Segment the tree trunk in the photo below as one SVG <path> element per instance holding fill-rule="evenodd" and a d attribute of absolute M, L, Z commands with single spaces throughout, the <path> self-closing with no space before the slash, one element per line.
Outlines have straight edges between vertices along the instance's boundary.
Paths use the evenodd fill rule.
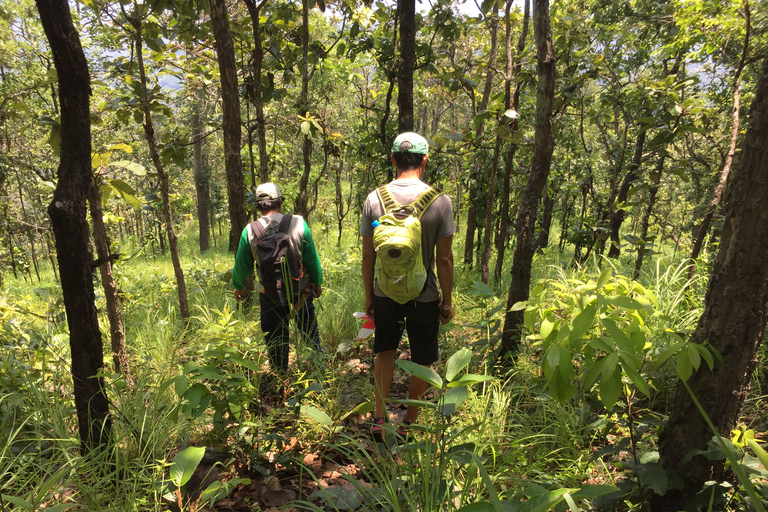
<path fill-rule="evenodd" d="M 112 434 L 108 400 L 105 393 L 103 378 L 99 376 L 104 366 L 102 341 L 99 327 L 90 265 L 92 258 L 89 248 L 89 229 L 86 217 L 86 195 L 92 179 L 91 158 L 90 113 L 89 101 L 91 92 L 88 66 L 66 0 L 36 0 L 42 24 L 51 48 L 60 84 L 61 128 L 60 162 L 58 170 L 58 182 L 48 210 L 55 236 L 63 296 L 70 334 L 71 365 L 78 422 L 82 451 L 107 449 Z"/>
<path fill-rule="evenodd" d="M 499 22 L 496 8 L 492 7 L 491 17 L 486 19 L 489 31 L 491 45 L 489 55 L 482 98 L 479 106 L 478 111 L 487 109 L 493 84 L 493 71 L 498 51 L 498 28 Z M 467 226 L 465 236 L 464 265 L 471 269 L 474 261 L 473 255 L 476 226 L 476 204 L 478 197 L 478 180 L 470 178 L 469 183 L 469 191 L 467 219 Z M 475 153 L 475 169 L 479 172 L 482 167 L 479 149 L 480 140 L 484 130 L 485 122 L 481 120 L 476 129 L 475 138 L 478 142 Z"/>
<path fill-rule="evenodd" d="M 309 38 L 309 0 L 302 0 L 302 50 L 301 71 L 302 87 L 299 101 L 301 110 L 301 115 L 306 116 L 309 112 L 308 98 L 309 70 L 308 54 Z M 299 193 L 296 200 L 296 209 L 297 213 L 306 219 L 308 212 L 308 193 L 307 189 L 311 168 L 312 141 L 308 133 L 303 136 L 302 152 L 303 160 L 303 171 L 300 178 Z"/>
<path fill-rule="evenodd" d="M 229 252 L 236 252 L 241 234 L 248 222 L 245 204 L 244 177 L 240 152 L 241 136 L 241 128 L 240 105 L 235 54 L 229 26 L 225 0 L 210 0 L 211 21 L 216 43 L 216 49 L 221 81 L 223 132 L 225 155 L 225 164 L 230 222 L 229 239 Z"/>
<path fill-rule="evenodd" d="M 691 263 L 689 269 L 689 279 L 693 278 L 696 268 L 696 259 L 698 258 L 714 214 L 718 207 L 729 175 L 737 147 L 739 132 L 740 102 L 740 76 L 746 61 L 749 47 L 751 27 L 749 3 L 745 0 L 746 34 L 741 57 L 734 74 L 732 121 L 732 127 L 730 145 L 713 198 L 700 225 L 691 253 Z"/>
<path fill-rule="evenodd" d="M 203 143 L 204 145 L 203 128 L 200 113 L 200 107 L 201 101 L 197 101 L 194 106 L 194 110 L 192 119 L 194 162 L 194 174 L 197 204 L 197 215 L 199 227 L 199 247 L 201 252 L 207 251 L 209 247 L 209 217 L 208 213 L 209 191 L 208 178 L 204 172 Z"/>
<path fill-rule="evenodd" d="M 521 326 L 523 322 L 523 310 L 511 311 L 512 306 L 518 302 L 527 300 L 529 296 L 532 260 L 534 255 L 534 235 L 538 206 L 542 191 L 546 185 L 550 170 L 554 143 L 552 131 L 552 113 L 554 97 L 555 69 L 556 60 L 553 48 L 549 15 L 549 0 L 534 0 L 533 15 L 534 36 L 537 50 L 537 73 L 538 77 L 533 158 L 529 177 L 521 199 L 515 224 L 517 241 L 511 272 L 511 281 L 503 331 L 501 357 L 516 352 L 520 341 Z"/>
<path fill-rule="evenodd" d="M 660 183 L 663 171 L 665 159 L 665 155 L 662 155 L 659 160 L 652 184 L 650 186 L 649 196 L 646 208 L 642 219 L 640 239 L 640 244 L 638 247 L 638 253 L 635 266 L 634 279 L 638 281 L 645 253 L 646 238 L 648 234 L 650 219 L 655 204 Z"/>
<path fill-rule="evenodd" d="M 549 236 L 552 220 L 552 216 L 556 197 L 556 190 L 552 190 L 551 193 L 547 192 L 544 193 L 543 202 L 543 208 L 542 219 L 539 234 L 536 243 L 536 250 L 541 251 L 547 248 L 549 240 Z"/>
<path fill-rule="evenodd" d="M 101 202 L 101 192 L 98 186 L 92 182 L 89 191 L 90 210 L 93 227 L 93 237 L 98 259 L 102 262 L 99 269 L 107 307 L 107 314 L 110 326 L 111 347 L 115 373 L 128 376 L 130 372 L 127 358 L 124 329 L 120 308 L 117 286 L 113 274 L 109 247 L 106 230 L 103 220 L 103 214 Z"/>
<path fill-rule="evenodd" d="M 490 270 L 489 263 L 491 252 L 491 238 L 493 231 L 493 215 L 494 211 L 493 207 L 495 196 L 496 185 L 498 174 L 498 166 L 502 141 L 501 137 L 497 136 L 495 141 L 491 173 L 489 178 L 488 187 L 485 197 L 485 210 L 484 231 L 482 249 L 482 254 L 480 259 L 481 281 L 487 285 L 489 282 Z"/>
<path fill-rule="evenodd" d="M 690 341 L 698 343 L 710 342 L 722 355 L 724 362 L 711 371 L 704 364 L 689 379 L 688 384 L 721 435 L 729 438 L 750 385 L 750 380 L 757 363 L 756 352 L 763 337 L 768 311 L 768 212 L 764 205 L 768 202 L 768 129 L 768 58 L 765 59 L 749 115 L 749 121 L 739 165 L 727 189 L 725 197 L 725 218 L 719 247 L 705 298 L 705 308 Z M 685 478 L 685 491 L 671 491 L 659 498 L 652 508 L 663 512 L 679 510 L 684 497 L 699 488 L 705 481 L 719 477 L 723 469 L 723 461 L 710 461 L 699 455 L 684 463 L 683 458 L 693 449 L 705 449 L 713 435 L 682 384 L 678 384 L 667 427 L 662 431 L 659 440 L 661 463 L 665 468 L 677 470 Z"/>
<path fill-rule="evenodd" d="M 254 47 L 252 55 L 253 65 L 253 83 L 252 102 L 256 110 L 256 124 L 257 142 L 259 153 L 259 176 L 261 183 L 269 182 L 268 169 L 268 159 L 266 137 L 266 124 L 263 105 L 262 88 L 261 80 L 263 63 L 263 56 L 264 52 L 262 43 L 259 18 L 261 9 L 265 5 L 267 0 L 262 0 L 257 6 L 253 0 L 244 0 L 252 20 L 252 28 L 254 40 Z"/>
<path fill-rule="evenodd" d="M 156 145 L 153 121 L 151 117 L 151 112 L 145 68 L 143 58 L 143 43 L 142 22 L 140 18 L 133 18 L 133 25 L 136 48 L 137 65 L 140 77 L 141 95 L 141 102 L 144 120 L 143 125 L 144 132 L 147 140 L 149 152 L 155 168 L 160 179 L 160 185 L 164 218 L 165 218 L 168 241 L 176 282 L 179 301 L 179 308 L 181 317 L 186 320 L 190 317 L 185 280 L 180 261 L 177 238 L 175 231 L 170 201 L 170 186 L 169 177 L 161 161 Z"/>
<path fill-rule="evenodd" d="M 398 8 L 400 27 L 400 44 L 398 78 L 398 133 L 413 131 L 414 122 L 413 103 L 413 81 L 415 65 L 415 50 L 416 38 L 415 15 L 415 0 L 398 0 Z"/>
<path fill-rule="evenodd" d="M 32 224 L 28 218 L 27 215 L 25 206 L 22 186 L 18 170 L 15 170 L 18 188 L 20 207 L 21 205 L 22 215 L 25 224 L 24 230 L 27 235 L 27 237 L 30 247 L 32 261 L 35 272 L 39 282 L 41 282 L 39 271 L 33 233 L 32 235 L 30 224 Z"/>
<path fill-rule="evenodd" d="M 530 11 L 528 0 L 524 4 L 524 12 L 523 25 L 516 49 L 516 56 L 514 62 L 512 57 L 511 38 L 512 29 L 510 21 L 510 11 L 512 2 L 508 0 L 505 13 L 506 25 L 506 55 L 507 67 L 505 85 L 505 111 L 509 111 L 510 107 L 516 113 L 519 108 L 520 85 L 519 80 L 521 65 L 522 54 L 524 50 L 528 31 Z M 501 278 L 507 241 L 509 237 L 509 207 L 512 169 L 517 146 L 516 142 L 510 142 L 505 161 L 505 168 L 501 201 L 500 229 L 497 233 L 496 247 L 497 251 L 497 256 L 494 274 L 497 283 Z M 510 124 L 510 134 L 513 138 L 518 130 L 518 117 L 513 117 Z M 514 73 L 515 89 L 511 95 L 511 82 Z"/>
<path fill-rule="evenodd" d="M 625 211 L 623 207 L 627 199 L 630 188 L 639 176 L 639 171 L 642 159 L 643 149 L 646 135 L 646 131 L 642 130 L 637 136 L 634 155 L 630 168 L 623 181 L 617 196 L 617 210 L 611 215 L 610 222 L 611 243 L 608 254 L 609 258 L 618 258 L 620 255 L 620 229 L 625 216 Z"/>

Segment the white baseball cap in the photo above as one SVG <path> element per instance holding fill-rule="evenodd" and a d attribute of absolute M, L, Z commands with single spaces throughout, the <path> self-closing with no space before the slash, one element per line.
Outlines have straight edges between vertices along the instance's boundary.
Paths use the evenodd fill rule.
<path fill-rule="evenodd" d="M 277 199 L 282 197 L 281 191 L 277 185 L 273 183 L 269 182 L 268 183 L 264 183 L 258 186 L 255 192 L 256 200 L 267 199 Z"/>

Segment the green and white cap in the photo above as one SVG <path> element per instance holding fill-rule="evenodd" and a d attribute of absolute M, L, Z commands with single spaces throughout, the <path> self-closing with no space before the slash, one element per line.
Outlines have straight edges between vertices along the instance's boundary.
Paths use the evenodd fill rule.
<path fill-rule="evenodd" d="M 281 191 L 277 185 L 273 183 L 269 182 L 268 183 L 264 183 L 258 186 L 255 192 L 256 199 L 259 200 L 266 199 L 270 199 L 274 200 L 282 197 Z"/>
<path fill-rule="evenodd" d="M 409 153 L 424 154 L 428 154 L 429 145 L 425 138 L 416 133 L 409 132 L 398 135 L 393 144 L 392 153 L 405 152 Z"/>

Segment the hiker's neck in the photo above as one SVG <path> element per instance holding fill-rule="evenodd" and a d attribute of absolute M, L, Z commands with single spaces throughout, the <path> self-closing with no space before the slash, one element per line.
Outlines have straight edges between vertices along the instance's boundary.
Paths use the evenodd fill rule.
<path fill-rule="evenodd" d="M 413 169 L 407 170 L 402 171 L 398 169 L 398 171 L 396 174 L 396 180 L 401 179 L 417 179 L 421 180 L 423 173 L 424 168 L 422 167 Z"/>
<path fill-rule="evenodd" d="M 261 212 L 261 216 L 265 216 L 277 213 L 282 213 L 281 211 L 281 207 L 278 207 L 280 208 L 269 210 L 262 210 Z"/>

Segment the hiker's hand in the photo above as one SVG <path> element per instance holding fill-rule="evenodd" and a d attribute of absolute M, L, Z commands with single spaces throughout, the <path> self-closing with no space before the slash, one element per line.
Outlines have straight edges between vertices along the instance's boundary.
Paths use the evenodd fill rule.
<path fill-rule="evenodd" d="M 234 295 L 237 301 L 243 301 L 246 297 L 246 290 L 244 289 L 235 289 L 234 291 Z"/>
<path fill-rule="evenodd" d="M 441 304 L 439 308 L 439 319 L 442 324 L 447 324 L 454 317 L 455 313 L 451 304 Z"/>
<path fill-rule="evenodd" d="M 322 293 L 322 286 L 317 284 L 310 284 L 309 286 L 311 294 L 316 298 L 320 297 Z"/>
<path fill-rule="evenodd" d="M 366 314 L 367 314 L 369 318 L 373 319 L 374 317 L 373 299 L 371 298 L 366 298 L 365 303 L 364 310 Z"/>

